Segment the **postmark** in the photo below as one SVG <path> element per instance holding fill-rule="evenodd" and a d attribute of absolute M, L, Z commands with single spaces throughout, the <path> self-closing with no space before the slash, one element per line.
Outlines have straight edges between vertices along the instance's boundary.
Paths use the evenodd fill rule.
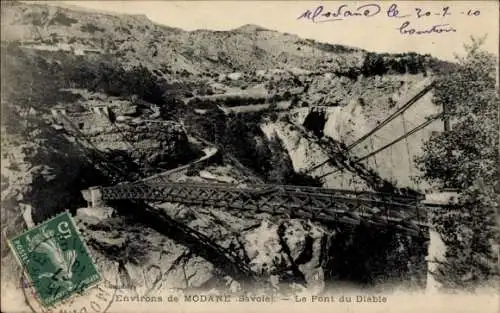
<path fill-rule="evenodd" d="M 78 294 L 82 294 L 89 288 L 97 285 L 102 279 L 69 213 L 64 212 L 25 232 L 9 241 L 11 248 L 24 269 L 24 276 L 22 285 L 31 289 L 29 293 L 35 299 L 45 308 L 49 308 Z"/>
<path fill-rule="evenodd" d="M 48 307 L 43 306 L 38 299 L 33 285 L 29 283 L 27 278 L 23 275 L 20 279 L 20 283 L 26 304 L 34 313 L 104 313 L 108 311 L 112 305 L 117 293 L 119 284 L 118 277 L 115 277 L 116 282 L 112 282 L 103 277 L 99 283 L 64 300 L 52 306 Z"/>

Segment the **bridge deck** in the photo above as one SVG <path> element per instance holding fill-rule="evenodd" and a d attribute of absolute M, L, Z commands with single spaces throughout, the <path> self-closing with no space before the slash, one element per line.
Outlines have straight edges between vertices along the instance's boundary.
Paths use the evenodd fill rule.
<path fill-rule="evenodd" d="M 159 184 L 149 183 L 123 184 L 100 188 L 102 200 L 111 200 L 138 199 L 153 202 L 159 201 L 205 205 L 237 210 L 241 212 L 257 213 L 264 212 L 274 215 L 281 215 L 305 218 L 326 222 L 337 222 L 353 224 L 358 224 L 364 221 L 376 225 L 393 226 L 416 230 L 427 226 L 427 215 L 419 203 L 419 197 L 405 197 L 371 192 L 296 186 L 262 185 L 241 186 L 225 184 L 191 183 L 165 182 Z"/>

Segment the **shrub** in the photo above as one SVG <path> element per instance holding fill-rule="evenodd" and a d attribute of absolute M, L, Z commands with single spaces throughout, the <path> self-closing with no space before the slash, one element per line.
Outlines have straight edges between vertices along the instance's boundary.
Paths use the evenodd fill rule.
<path fill-rule="evenodd" d="M 106 30 L 104 29 L 89 23 L 86 23 L 80 27 L 80 29 L 82 32 L 95 33 L 96 31 L 103 32 Z"/>
<path fill-rule="evenodd" d="M 65 26 L 70 26 L 78 22 L 78 20 L 68 17 L 67 15 L 61 12 L 57 12 L 54 17 L 53 17 L 49 23 L 49 25 L 57 25 L 57 24 Z"/>

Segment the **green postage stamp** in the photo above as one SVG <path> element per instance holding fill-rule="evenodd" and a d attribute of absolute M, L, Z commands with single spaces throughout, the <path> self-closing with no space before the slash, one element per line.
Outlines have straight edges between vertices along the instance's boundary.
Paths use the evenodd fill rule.
<path fill-rule="evenodd" d="M 99 282 L 101 278 L 92 260 L 84 243 L 81 238 L 69 213 L 65 212 L 41 224 L 10 240 L 10 245 L 25 271 L 37 295 L 38 300 L 45 306 L 51 306 L 78 293 Z"/>

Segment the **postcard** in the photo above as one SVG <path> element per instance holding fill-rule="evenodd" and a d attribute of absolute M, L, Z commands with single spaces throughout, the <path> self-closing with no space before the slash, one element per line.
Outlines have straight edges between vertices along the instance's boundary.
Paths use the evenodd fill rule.
<path fill-rule="evenodd" d="M 233 312 L 499 312 L 499 304 L 499 193 L 499 2 L 489 1 L 1 1 L 1 311 L 10 313 Z"/>

